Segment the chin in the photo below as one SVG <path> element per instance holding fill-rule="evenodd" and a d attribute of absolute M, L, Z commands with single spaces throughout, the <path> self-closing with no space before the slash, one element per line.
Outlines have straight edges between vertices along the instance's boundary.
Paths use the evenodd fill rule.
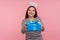
<path fill-rule="evenodd" d="M 34 17 L 32 15 L 29 17 Z"/>
<path fill-rule="evenodd" d="M 29 16 L 33 16 L 35 15 L 31 15 Z"/>

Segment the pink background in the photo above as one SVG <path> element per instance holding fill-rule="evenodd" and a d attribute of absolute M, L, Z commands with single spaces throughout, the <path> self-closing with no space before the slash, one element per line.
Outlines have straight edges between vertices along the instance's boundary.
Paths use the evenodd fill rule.
<path fill-rule="evenodd" d="M 0 0 L 0 40 L 25 40 L 25 34 L 22 34 L 21 31 L 21 26 L 22 28 L 21 23 L 22 19 L 24 19 L 26 10 L 28 6 L 28 2 L 31 1 L 36 2 L 38 5 L 37 9 L 38 13 L 38 14 L 41 18 L 45 28 L 45 30 L 46 31 L 42 32 L 43 39 L 46 40 L 60 40 L 60 0 Z"/>

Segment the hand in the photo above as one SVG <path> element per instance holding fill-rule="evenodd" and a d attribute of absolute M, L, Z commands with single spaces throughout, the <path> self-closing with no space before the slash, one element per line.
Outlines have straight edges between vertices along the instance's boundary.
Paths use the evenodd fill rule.
<path fill-rule="evenodd" d="M 44 31 L 45 29 L 42 25 L 41 31 Z"/>
<path fill-rule="evenodd" d="M 23 34 L 26 32 L 26 26 L 25 24 L 22 28 L 22 30 L 21 30 Z"/>

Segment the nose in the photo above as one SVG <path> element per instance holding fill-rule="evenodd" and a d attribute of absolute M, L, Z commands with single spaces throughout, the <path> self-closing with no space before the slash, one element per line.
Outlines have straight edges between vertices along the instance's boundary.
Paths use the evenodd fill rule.
<path fill-rule="evenodd" d="M 32 11 L 30 11 L 30 14 L 32 14 Z"/>

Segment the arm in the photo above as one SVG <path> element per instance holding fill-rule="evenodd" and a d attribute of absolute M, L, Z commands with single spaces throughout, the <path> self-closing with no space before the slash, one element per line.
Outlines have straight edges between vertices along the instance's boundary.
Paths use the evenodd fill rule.
<path fill-rule="evenodd" d="M 40 17 L 37 17 L 37 18 L 41 23 L 42 24 L 41 31 L 44 31 L 45 30 L 44 26 Z"/>
<path fill-rule="evenodd" d="M 26 26 L 23 26 L 21 30 L 22 33 L 24 34 L 26 31 Z"/>
<path fill-rule="evenodd" d="M 40 20 L 42 25 L 41 30 L 42 31 L 46 30 L 45 29 L 43 24 L 41 20 Z"/>
<path fill-rule="evenodd" d="M 22 25 L 21 32 L 24 34 L 26 31 L 26 20 L 24 20 L 26 19 L 22 20 Z"/>
<path fill-rule="evenodd" d="M 42 24 L 41 31 L 44 31 L 45 29 L 43 23 Z"/>

